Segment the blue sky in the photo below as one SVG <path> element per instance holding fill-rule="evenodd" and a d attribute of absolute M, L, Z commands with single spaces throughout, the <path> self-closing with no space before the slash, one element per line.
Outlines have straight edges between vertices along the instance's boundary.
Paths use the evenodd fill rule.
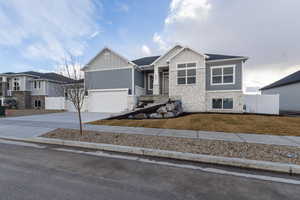
<path fill-rule="evenodd" d="M 133 58 L 144 55 L 140 52 L 142 45 L 150 43 L 154 32 L 158 29 L 162 28 L 164 19 L 167 14 L 169 4 L 169 0 L 161 0 L 158 6 L 149 0 L 144 1 L 136 0 L 85 0 L 87 1 L 77 0 L 73 1 L 67 0 L 49 0 L 42 1 L 34 0 L 30 0 L 31 4 L 18 3 L 22 1 L 17 0 L 7 1 L 0 1 L 0 20 L 1 18 L 0 27 L 7 29 L 7 32 L 1 31 L 0 38 L 4 41 L 0 43 L 0 48 L 1 72 L 12 71 L 41 70 L 52 70 L 60 61 L 65 56 L 63 49 L 81 57 L 83 63 L 85 63 L 106 45 L 130 58 Z"/>
<path fill-rule="evenodd" d="M 291 73 L 300 70 L 300 45 L 299 41 L 300 29 L 299 10 L 300 0 L 253 0 L 249 1 L 233 0 L 220 1 L 216 0 L 41 0 L 0 0 L 0 72 L 6 72 L 11 71 L 16 72 L 32 70 L 43 71 L 54 71 L 68 51 L 81 58 L 83 65 L 87 62 L 101 50 L 104 46 L 108 46 L 129 59 L 150 55 L 156 55 L 161 54 L 177 43 L 183 44 L 205 53 L 216 53 L 249 56 L 250 60 L 246 63 L 245 82 L 247 86 L 258 87 L 263 86 Z"/>

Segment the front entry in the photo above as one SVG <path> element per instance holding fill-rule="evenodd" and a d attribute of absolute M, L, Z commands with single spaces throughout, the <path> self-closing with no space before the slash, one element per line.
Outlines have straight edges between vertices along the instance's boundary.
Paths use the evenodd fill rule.
<path fill-rule="evenodd" d="M 169 95 L 169 72 L 163 72 L 162 83 L 162 95 L 167 96 Z"/>

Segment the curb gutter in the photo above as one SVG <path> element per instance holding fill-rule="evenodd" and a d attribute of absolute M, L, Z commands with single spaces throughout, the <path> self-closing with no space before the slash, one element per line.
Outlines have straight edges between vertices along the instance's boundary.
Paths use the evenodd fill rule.
<path fill-rule="evenodd" d="M 25 139 L 6 137 L 0 137 L 4 139 L 27 142 L 31 142 L 49 144 L 63 145 L 73 147 L 77 147 L 108 151 L 126 153 L 140 155 L 167 158 L 189 161 L 201 162 L 206 163 L 224 165 L 238 167 L 254 169 L 293 174 L 300 174 L 300 165 L 291 164 L 285 163 L 281 163 L 266 161 L 262 161 L 252 160 L 237 158 L 233 158 L 216 156 L 212 156 L 200 154 L 196 154 L 179 152 L 163 150 L 135 147 L 124 146 L 107 144 L 95 143 L 83 142 L 67 140 L 56 139 L 42 138 L 38 137 L 32 138 L 23 138 Z"/>

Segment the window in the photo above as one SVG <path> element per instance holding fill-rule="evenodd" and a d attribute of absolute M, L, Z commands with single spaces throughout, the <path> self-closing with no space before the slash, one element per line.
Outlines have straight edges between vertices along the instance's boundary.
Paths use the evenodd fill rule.
<path fill-rule="evenodd" d="M 13 85 L 13 90 L 15 91 L 19 91 L 20 89 L 19 79 L 18 78 L 14 78 Z"/>
<path fill-rule="evenodd" d="M 37 81 L 34 81 L 34 87 L 36 90 L 37 86 Z"/>
<path fill-rule="evenodd" d="M 215 109 L 233 109 L 233 99 L 231 98 L 215 98 L 213 99 L 212 100 L 212 108 Z"/>
<path fill-rule="evenodd" d="M 235 70 L 235 66 L 220 66 L 216 67 L 211 67 L 211 85 L 215 85 L 230 84 L 234 84 Z"/>
<path fill-rule="evenodd" d="M 177 67 L 177 84 L 185 84 L 183 85 L 191 84 L 195 84 L 196 82 L 196 63 L 187 63 L 183 64 L 178 64 Z"/>
<path fill-rule="evenodd" d="M 41 108 L 41 100 L 35 100 L 34 103 L 35 108 L 37 108 L 37 109 Z"/>
<path fill-rule="evenodd" d="M 151 72 L 151 74 L 148 74 L 148 90 L 151 90 L 152 92 L 153 88 L 154 76 Z"/>

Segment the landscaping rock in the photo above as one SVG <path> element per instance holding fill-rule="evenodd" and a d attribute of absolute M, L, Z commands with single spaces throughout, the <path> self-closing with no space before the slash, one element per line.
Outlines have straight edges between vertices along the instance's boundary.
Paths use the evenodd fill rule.
<path fill-rule="evenodd" d="M 168 112 L 167 107 L 165 106 L 160 107 L 157 111 L 157 113 L 164 114 Z"/>
<path fill-rule="evenodd" d="M 176 108 L 175 104 L 173 103 L 168 103 L 166 106 L 167 111 L 171 112 L 175 110 Z"/>
<path fill-rule="evenodd" d="M 172 112 L 167 112 L 164 116 L 164 118 L 171 118 L 176 116 L 176 114 Z"/>
<path fill-rule="evenodd" d="M 163 118 L 162 114 L 156 113 L 152 113 L 151 115 L 150 113 L 150 118 L 153 119 L 159 119 Z"/>
<path fill-rule="evenodd" d="M 133 118 L 138 119 L 147 119 L 147 115 L 144 113 L 139 113 L 133 116 L 135 117 Z"/>

